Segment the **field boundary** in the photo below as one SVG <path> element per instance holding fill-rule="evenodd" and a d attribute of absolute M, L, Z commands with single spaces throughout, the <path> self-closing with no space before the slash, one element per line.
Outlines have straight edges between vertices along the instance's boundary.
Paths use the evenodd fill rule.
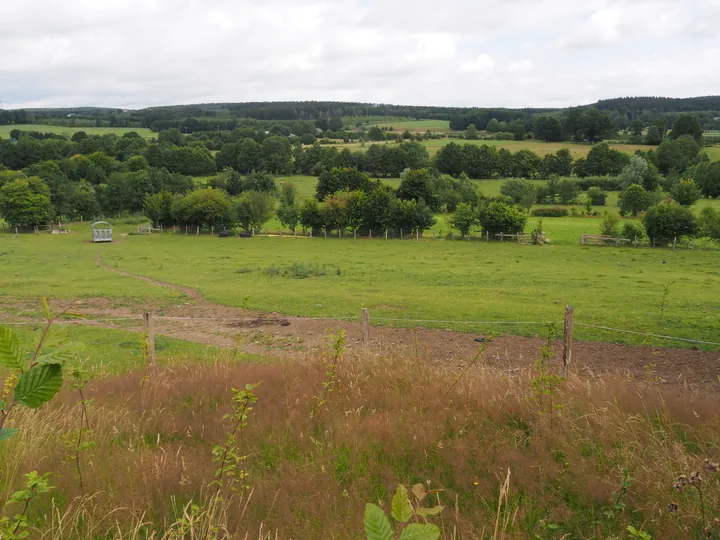
<path fill-rule="evenodd" d="M 558 321 L 479 321 L 457 320 L 440 320 L 372 317 L 371 321 L 381 321 L 426 324 L 448 324 L 481 326 L 486 325 L 535 325 L 546 326 Z M 574 325 L 613 332 L 637 335 L 660 339 L 715 346 L 720 347 L 720 342 L 706 341 L 616 328 L 586 323 L 575 320 Z M 186 317 L 153 315 L 153 319 L 173 321 L 230 321 L 250 323 L 257 320 L 261 321 L 264 317 Z M 89 323 L 100 322 L 143 321 L 143 315 L 133 317 L 119 317 L 99 319 L 91 318 L 75 318 L 68 320 L 58 320 L 57 324 Z M 359 322 L 363 321 L 363 316 L 325 317 L 318 317 L 284 316 L 280 316 L 289 321 L 329 321 L 333 320 Z M 39 321 L 23 321 L 19 322 L 1 322 L 0 326 L 6 326 L 37 325 Z"/>

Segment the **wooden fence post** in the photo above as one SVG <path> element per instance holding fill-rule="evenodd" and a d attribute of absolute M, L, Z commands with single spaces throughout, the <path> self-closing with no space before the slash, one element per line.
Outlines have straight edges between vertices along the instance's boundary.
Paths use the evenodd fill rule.
<path fill-rule="evenodd" d="M 562 373 L 565 378 L 568 374 L 568 366 L 571 362 L 571 358 L 573 335 L 573 315 L 574 311 L 572 306 L 566 306 L 565 310 L 564 325 L 564 345 L 563 356 Z"/>
<path fill-rule="evenodd" d="M 156 364 L 155 343 L 154 338 L 154 328 L 152 314 L 146 311 L 143 316 L 145 335 L 146 333 L 147 357 L 148 366 L 154 367 Z"/>
<path fill-rule="evenodd" d="M 363 335 L 363 346 L 366 347 L 369 345 L 370 329 L 369 312 L 367 308 L 362 308 Z"/>

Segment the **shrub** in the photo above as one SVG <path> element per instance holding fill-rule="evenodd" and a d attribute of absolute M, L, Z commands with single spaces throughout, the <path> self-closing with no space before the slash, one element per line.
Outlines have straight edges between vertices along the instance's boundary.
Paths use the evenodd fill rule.
<path fill-rule="evenodd" d="M 267 193 L 258 191 L 247 191 L 243 193 L 234 201 L 232 211 L 235 221 L 241 225 L 245 231 L 257 230 L 261 230 L 262 226 L 274 215 L 275 207 L 275 198 L 271 195 Z"/>
<path fill-rule="evenodd" d="M 553 207 L 551 208 L 536 208 L 531 212 L 532 216 L 539 217 L 565 217 L 569 216 L 569 211 L 567 208 Z"/>
<path fill-rule="evenodd" d="M 560 204 L 571 204 L 575 203 L 580 192 L 580 188 L 574 180 L 566 178 L 559 181 L 557 185 L 558 195 Z"/>
<path fill-rule="evenodd" d="M 595 206 L 605 206 L 606 203 L 607 193 L 599 187 L 593 186 L 588 189 L 586 194 L 591 204 Z"/>
<path fill-rule="evenodd" d="M 620 207 L 620 214 L 624 216 L 629 214 L 635 216 L 648 209 L 651 203 L 650 195 L 640 184 L 633 184 L 620 193 L 618 203 Z"/>
<path fill-rule="evenodd" d="M 470 229 L 477 221 L 477 216 L 472 206 L 466 203 L 460 203 L 457 208 L 454 215 L 449 220 L 449 224 L 460 232 L 464 238 L 469 233 Z"/>
<path fill-rule="evenodd" d="M 593 187 L 597 187 L 607 191 L 619 191 L 622 189 L 619 177 L 601 176 L 588 176 L 584 178 L 578 178 L 576 181 L 578 185 L 582 190 L 586 191 Z"/>
<path fill-rule="evenodd" d="M 698 231 L 701 236 L 711 239 L 720 244 L 720 212 L 717 211 L 710 207 L 706 207 L 701 211 L 699 220 L 698 221 Z"/>
<path fill-rule="evenodd" d="M 679 238 L 685 236 L 694 236 L 697 231 L 697 224 L 696 219 L 692 212 L 687 208 L 679 205 L 676 201 L 658 204 L 650 208 L 644 218 L 643 222 L 647 236 L 657 242 L 666 244 L 675 238 Z"/>
<path fill-rule="evenodd" d="M 696 183 L 692 180 L 682 180 L 674 186 L 671 193 L 673 199 L 683 206 L 689 207 L 696 203 L 701 196 L 700 190 Z"/>
<path fill-rule="evenodd" d="M 625 238 L 632 240 L 642 240 L 645 236 L 645 231 L 641 223 L 637 222 L 625 222 L 622 228 L 621 235 L 624 239 Z"/>
<path fill-rule="evenodd" d="M 619 230 L 618 228 L 620 219 L 617 215 L 613 214 L 606 214 L 600 226 L 600 231 L 602 235 L 606 236 L 617 237 L 619 234 Z"/>
<path fill-rule="evenodd" d="M 501 194 L 512 198 L 515 203 L 529 208 L 533 205 L 536 199 L 536 188 L 534 184 L 528 180 L 518 179 L 510 179 L 503 183 L 500 189 Z"/>
<path fill-rule="evenodd" d="M 484 231 L 490 234 L 503 233 L 515 234 L 523 232 L 527 219 L 527 214 L 515 206 L 503 202 L 495 201 L 482 206 L 479 211 L 478 220 Z"/>

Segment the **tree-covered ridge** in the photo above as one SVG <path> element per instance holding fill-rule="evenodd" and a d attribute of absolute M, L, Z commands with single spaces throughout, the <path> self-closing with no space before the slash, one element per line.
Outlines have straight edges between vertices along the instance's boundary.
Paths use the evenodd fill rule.
<path fill-rule="evenodd" d="M 133 110 L 93 107 L 0 110 L 0 124 L 57 123 L 68 125 L 95 125 L 99 127 L 147 127 L 157 131 L 177 127 L 188 131 L 231 130 L 250 121 L 268 122 L 293 121 L 326 122 L 333 118 L 409 118 L 448 121 L 451 129 L 464 130 L 473 123 L 478 129 L 485 129 L 492 118 L 507 123 L 522 119 L 529 126 L 537 116 L 568 116 L 572 110 L 596 109 L 607 112 L 621 129 L 627 128 L 633 119 L 641 119 L 646 126 L 661 118 L 671 126 L 675 116 L 689 111 L 697 115 L 702 125 L 712 123 L 720 114 L 720 96 L 702 96 L 687 98 L 642 97 L 627 97 L 601 100 L 597 103 L 567 108 L 489 108 L 467 107 L 419 106 L 354 102 L 308 101 L 220 103 L 162 106 Z"/>

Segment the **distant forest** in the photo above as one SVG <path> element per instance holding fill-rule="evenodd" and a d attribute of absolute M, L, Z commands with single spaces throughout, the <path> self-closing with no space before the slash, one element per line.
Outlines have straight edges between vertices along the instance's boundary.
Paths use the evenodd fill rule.
<path fill-rule="evenodd" d="M 384 118 L 409 118 L 448 121 L 451 129 L 466 130 L 471 124 L 483 131 L 492 119 L 508 123 L 520 120 L 530 127 L 537 116 L 553 117 L 562 120 L 593 108 L 607 113 L 616 127 L 622 130 L 627 129 L 638 119 L 646 127 L 663 122 L 667 129 L 671 128 L 677 116 L 684 113 L 693 113 L 705 130 L 720 129 L 720 95 L 688 98 L 630 97 L 602 100 L 590 105 L 563 109 L 526 108 L 522 109 L 496 108 L 464 108 L 392 105 L 343 102 L 262 102 L 206 104 L 154 107 L 136 110 L 85 107 L 69 108 L 13 110 L 0 110 L 0 124 L 47 124 L 77 127 L 145 127 L 157 132 L 175 127 L 186 133 L 229 130 L 244 126 L 270 126 L 279 122 L 301 121 L 315 123 L 320 130 L 327 131 L 330 119 L 343 119 L 346 126 L 353 123 L 360 124 Z"/>

